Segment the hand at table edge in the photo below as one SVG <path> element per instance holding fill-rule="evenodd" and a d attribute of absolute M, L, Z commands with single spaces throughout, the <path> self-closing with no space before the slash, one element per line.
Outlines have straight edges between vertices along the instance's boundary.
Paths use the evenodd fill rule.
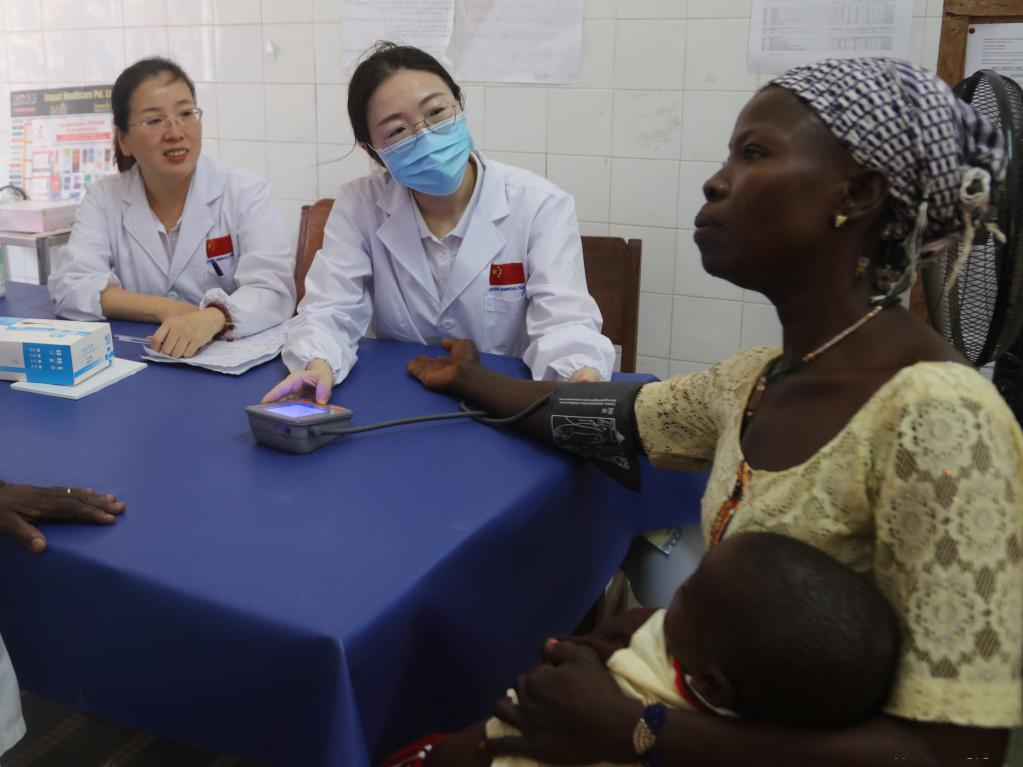
<path fill-rule="evenodd" d="M 85 522 L 93 524 L 112 524 L 125 509 L 125 504 L 111 494 L 99 494 L 90 488 L 67 487 L 41 487 L 0 482 L 0 533 L 9 535 L 30 552 L 39 553 L 45 550 L 47 543 L 45 537 L 35 524 L 41 521 Z"/>

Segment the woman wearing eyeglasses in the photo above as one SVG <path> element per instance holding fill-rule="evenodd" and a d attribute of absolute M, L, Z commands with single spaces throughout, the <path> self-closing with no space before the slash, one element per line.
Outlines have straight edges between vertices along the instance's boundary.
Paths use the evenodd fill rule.
<path fill-rule="evenodd" d="M 227 168 L 202 155 L 202 110 L 196 106 L 195 85 L 178 65 L 162 58 L 148 58 L 135 63 L 122 72 L 112 88 L 112 106 L 119 174 L 96 181 L 85 194 L 70 238 L 68 259 L 50 278 L 48 286 L 59 316 L 84 320 L 107 318 L 161 323 L 151 342 L 154 349 L 176 357 L 189 357 L 214 338 L 246 337 L 290 318 L 295 306 L 294 257 L 267 181 L 238 168 Z"/>
<path fill-rule="evenodd" d="M 483 351 L 522 357 L 537 379 L 557 380 L 609 378 L 614 360 L 613 346 L 601 333 L 601 314 L 587 291 L 573 197 L 537 175 L 490 160 L 474 150 L 463 110 L 461 90 L 441 64 L 419 49 L 383 43 L 352 73 L 347 106 L 357 142 L 386 172 L 350 182 L 340 189 L 324 232 L 324 243 L 309 271 L 297 316 L 289 322 L 283 360 L 293 373 L 266 395 L 267 402 L 312 386 L 318 401 L 327 402 L 332 386 L 345 378 L 355 363 L 357 343 L 372 323 L 377 337 L 434 345 L 446 337 L 471 337 Z"/>

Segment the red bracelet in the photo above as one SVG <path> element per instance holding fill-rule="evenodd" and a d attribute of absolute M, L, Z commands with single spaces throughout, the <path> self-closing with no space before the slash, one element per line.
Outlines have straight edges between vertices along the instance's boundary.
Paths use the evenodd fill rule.
<path fill-rule="evenodd" d="M 214 337 L 213 339 L 234 340 L 225 336 L 236 328 L 227 307 L 219 303 L 212 302 L 207 304 L 204 308 L 215 308 L 223 314 L 225 321 L 224 327 Z"/>

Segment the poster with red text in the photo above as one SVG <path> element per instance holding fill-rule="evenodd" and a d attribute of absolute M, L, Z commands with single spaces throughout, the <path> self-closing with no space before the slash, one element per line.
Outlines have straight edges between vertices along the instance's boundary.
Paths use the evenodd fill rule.
<path fill-rule="evenodd" d="M 113 134 L 111 104 L 111 85 L 15 91 L 11 92 L 11 112 L 12 120 L 9 183 L 22 188 L 31 200 L 80 200 L 86 188 L 93 180 L 116 171 L 113 149 Z"/>

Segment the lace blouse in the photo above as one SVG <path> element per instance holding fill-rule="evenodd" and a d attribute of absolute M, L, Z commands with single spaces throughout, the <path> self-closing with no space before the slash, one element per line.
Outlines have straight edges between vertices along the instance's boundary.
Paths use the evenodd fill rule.
<path fill-rule="evenodd" d="M 725 535 L 745 530 L 771 530 L 804 540 L 872 578 L 895 607 L 902 622 L 903 645 L 894 688 L 885 712 L 916 720 L 985 727 L 1012 727 L 1021 722 L 1021 658 L 1023 643 L 1023 433 L 996 389 L 972 368 L 951 362 L 921 362 L 903 369 L 874 393 L 839 433 L 806 462 L 781 471 L 751 470 L 744 495 Z M 779 350 L 762 348 L 745 351 L 703 372 L 643 386 L 636 401 L 637 422 L 644 449 L 657 467 L 687 470 L 712 468 L 702 505 L 702 526 L 705 543 L 714 517 L 732 489 L 743 456 L 739 442 L 743 409 L 761 370 Z"/>

